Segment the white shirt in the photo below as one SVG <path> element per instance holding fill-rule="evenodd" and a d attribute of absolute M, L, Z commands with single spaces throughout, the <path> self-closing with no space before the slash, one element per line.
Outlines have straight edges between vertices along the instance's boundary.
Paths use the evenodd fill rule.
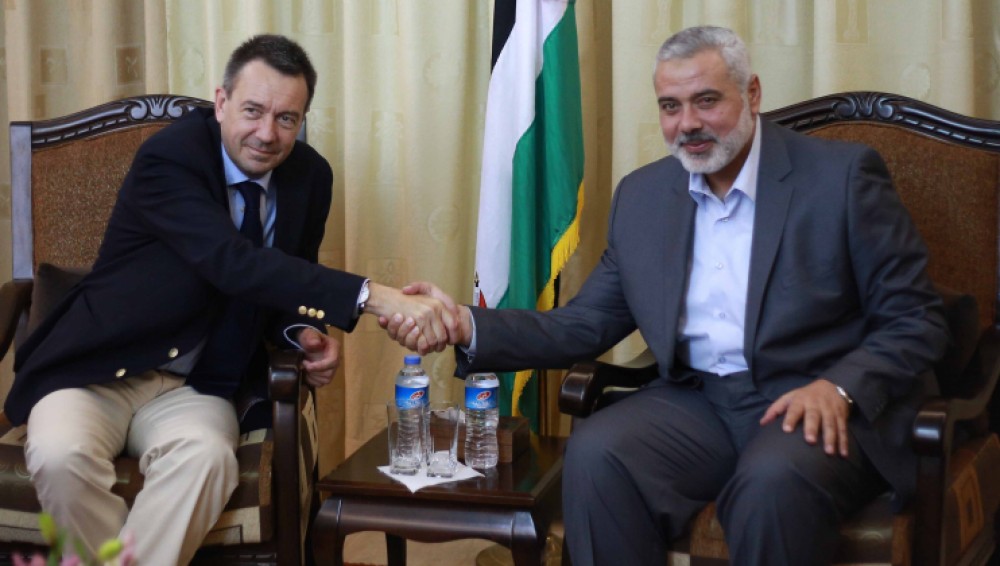
<path fill-rule="evenodd" d="M 687 293 L 678 326 L 677 358 L 691 368 L 722 375 L 748 370 L 744 350 L 744 332 L 747 292 L 760 152 L 760 127 L 758 118 L 749 154 L 732 187 L 722 200 L 712 194 L 703 174 L 690 174 L 689 192 L 696 203 L 694 237 Z"/>

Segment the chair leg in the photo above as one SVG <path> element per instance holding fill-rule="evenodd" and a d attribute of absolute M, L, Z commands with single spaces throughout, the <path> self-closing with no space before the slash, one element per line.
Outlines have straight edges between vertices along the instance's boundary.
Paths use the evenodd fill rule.
<path fill-rule="evenodd" d="M 386 544 L 388 559 L 388 566 L 405 566 L 406 562 L 406 540 L 407 539 L 386 533 Z"/>

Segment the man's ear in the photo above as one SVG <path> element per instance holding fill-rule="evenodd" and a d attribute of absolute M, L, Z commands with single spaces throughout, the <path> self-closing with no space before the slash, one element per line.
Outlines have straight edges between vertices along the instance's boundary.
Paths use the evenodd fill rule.
<path fill-rule="evenodd" d="M 215 101 L 214 108 L 217 121 L 221 123 L 224 115 L 224 106 L 228 99 L 224 88 L 220 86 L 215 89 Z"/>
<path fill-rule="evenodd" d="M 749 105 L 752 113 L 755 117 L 759 112 L 761 100 L 761 86 L 758 75 L 752 74 L 747 89 Z"/>

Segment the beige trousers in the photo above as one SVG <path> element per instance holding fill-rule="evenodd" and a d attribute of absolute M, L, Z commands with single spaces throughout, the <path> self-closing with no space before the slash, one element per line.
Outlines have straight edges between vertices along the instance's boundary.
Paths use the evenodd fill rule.
<path fill-rule="evenodd" d="M 136 556 L 140 565 L 163 566 L 188 563 L 204 538 L 219 517 L 238 480 L 238 467 L 235 455 L 239 428 L 232 403 L 222 398 L 200 394 L 184 384 L 184 379 L 165 372 L 153 371 L 110 383 L 56 391 L 44 397 L 30 412 L 25 450 L 27 465 L 43 509 L 52 514 L 58 525 L 80 539 L 92 553 L 106 540 L 131 531 L 136 541 Z M 130 512 L 122 498 L 110 492 L 116 480 L 112 460 L 123 452 L 138 458 L 145 483 Z"/>

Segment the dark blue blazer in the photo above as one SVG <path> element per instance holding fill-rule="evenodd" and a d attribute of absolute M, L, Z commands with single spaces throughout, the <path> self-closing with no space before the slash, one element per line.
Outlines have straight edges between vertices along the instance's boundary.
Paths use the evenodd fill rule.
<path fill-rule="evenodd" d="M 231 219 L 221 154 L 220 128 L 211 109 L 199 109 L 151 137 L 140 147 L 120 190 L 93 271 L 78 284 L 15 353 L 15 379 L 3 409 L 13 424 L 24 423 L 34 404 L 47 394 L 58 389 L 111 381 L 159 367 L 188 352 L 206 338 L 225 302 L 232 297 L 255 305 L 265 321 L 257 335 L 285 345 L 282 330 L 292 323 L 306 323 L 322 329 L 324 323 L 350 331 L 356 323 L 355 309 L 363 278 L 316 264 L 331 200 L 333 174 L 326 160 L 305 143 L 297 143 L 288 158 L 273 172 L 272 183 L 277 189 L 277 213 L 273 248 L 256 248 L 238 232 Z M 298 314 L 301 306 L 325 311 L 322 321 Z"/>

